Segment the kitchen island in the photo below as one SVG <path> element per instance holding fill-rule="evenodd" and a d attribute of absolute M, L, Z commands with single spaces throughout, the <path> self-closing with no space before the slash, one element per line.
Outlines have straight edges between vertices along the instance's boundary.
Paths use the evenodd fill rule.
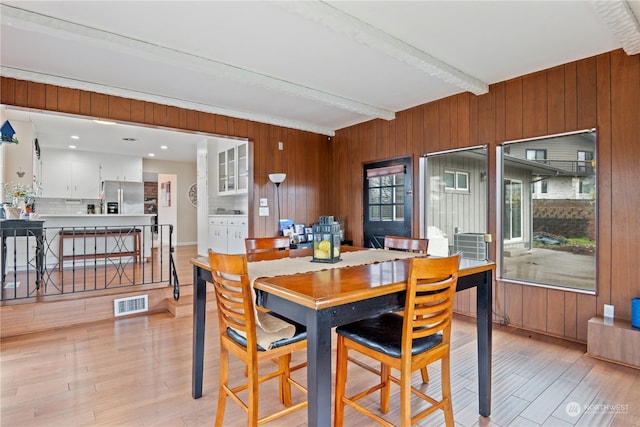
<path fill-rule="evenodd" d="M 73 264 L 77 265 L 77 260 L 88 258 L 95 259 L 95 263 L 104 263 L 108 257 L 123 256 L 136 258 L 138 252 L 140 261 L 146 261 L 151 255 L 153 214 L 40 214 L 39 218 L 44 221 L 46 240 L 48 244 L 46 260 L 47 267 L 59 266 L 61 268 Z"/>

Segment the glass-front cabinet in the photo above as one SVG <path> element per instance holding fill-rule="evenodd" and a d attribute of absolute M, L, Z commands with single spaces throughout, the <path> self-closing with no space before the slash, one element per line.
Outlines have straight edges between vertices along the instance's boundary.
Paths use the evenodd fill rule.
<path fill-rule="evenodd" d="M 235 141 L 232 145 L 220 148 L 218 152 L 218 195 L 232 195 L 246 193 L 248 189 L 248 167 L 247 142 L 235 143 Z"/>
<path fill-rule="evenodd" d="M 239 193 L 246 193 L 248 190 L 248 146 L 246 141 L 237 145 L 237 191 Z"/>

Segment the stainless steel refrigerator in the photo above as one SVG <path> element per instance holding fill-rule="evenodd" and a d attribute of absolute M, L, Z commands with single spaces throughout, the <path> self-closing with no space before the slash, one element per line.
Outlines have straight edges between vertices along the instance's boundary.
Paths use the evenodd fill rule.
<path fill-rule="evenodd" d="M 141 182 L 119 181 L 103 181 L 101 191 L 104 205 L 105 213 L 116 213 L 107 211 L 109 206 L 117 206 L 117 214 L 144 214 L 144 184 Z"/>

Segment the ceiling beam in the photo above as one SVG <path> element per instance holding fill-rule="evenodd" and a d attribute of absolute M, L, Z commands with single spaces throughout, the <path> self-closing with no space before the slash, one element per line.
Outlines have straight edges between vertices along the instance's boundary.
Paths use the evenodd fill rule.
<path fill-rule="evenodd" d="M 47 34 L 60 34 L 68 38 L 92 42 L 101 45 L 126 51 L 161 62 L 228 79 L 244 84 L 265 88 L 300 98 L 309 99 L 322 104 L 360 114 L 367 117 L 393 120 L 396 114 L 392 111 L 328 93 L 312 88 L 252 71 L 188 53 L 75 23 L 43 15 L 19 8 L 2 4 L 0 9 L 2 21 L 21 29 L 41 32 Z"/>
<path fill-rule="evenodd" d="M 316 1 L 294 1 L 272 2 L 285 9 L 291 11 L 311 21 L 317 22 L 355 41 L 377 50 L 401 62 L 416 68 L 447 83 L 478 95 L 488 93 L 488 84 L 473 76 L 469 75 L 437 58 L 375 27 L 324 2 L 315 0 Z"/>
<path fill-rule="evenodd" d="M 632 55 L 640 53 L 640 24 L 637 17 L 634 14 L 626 0 L 615 1 L 609 0 L 591 0 L 595 9 L 610 29 L 621 44 L 623 49 L 628 55 Z"/>
<path fill-rule="evenodd" d="M 234 110 L 226 107 L 220 107 L 159 95 L 99 84 L 62 77 L 1 66 L 0 71 L 1 76 L 23 80 L 88 91 L 109 95 L 162 104 L 175 107 L 215 114 L 285 127 L 330 136 L 335 136 L 335 130 L 306 122 L 285 119 L 281 117 L 243 111 Z"/>

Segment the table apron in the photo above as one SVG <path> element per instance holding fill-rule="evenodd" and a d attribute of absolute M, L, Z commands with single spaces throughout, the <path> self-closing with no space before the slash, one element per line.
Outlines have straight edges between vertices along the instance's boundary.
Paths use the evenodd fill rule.
<path fill-rule="evenodd" d="M 405 292 L 383 295 L 373 298 L 325 308 L 320 310 L 311 309 L 272 294 L 263 291 L 257 290 L 257 305 L 269 309 L 301 324 L 307 324 L 308 315 L 312 314 L 319 317 L 328 317 L 331 327 L 338 326 L 348 323 L 368 318 L 384 312 L 403 310 L 405 299 Z"/>

